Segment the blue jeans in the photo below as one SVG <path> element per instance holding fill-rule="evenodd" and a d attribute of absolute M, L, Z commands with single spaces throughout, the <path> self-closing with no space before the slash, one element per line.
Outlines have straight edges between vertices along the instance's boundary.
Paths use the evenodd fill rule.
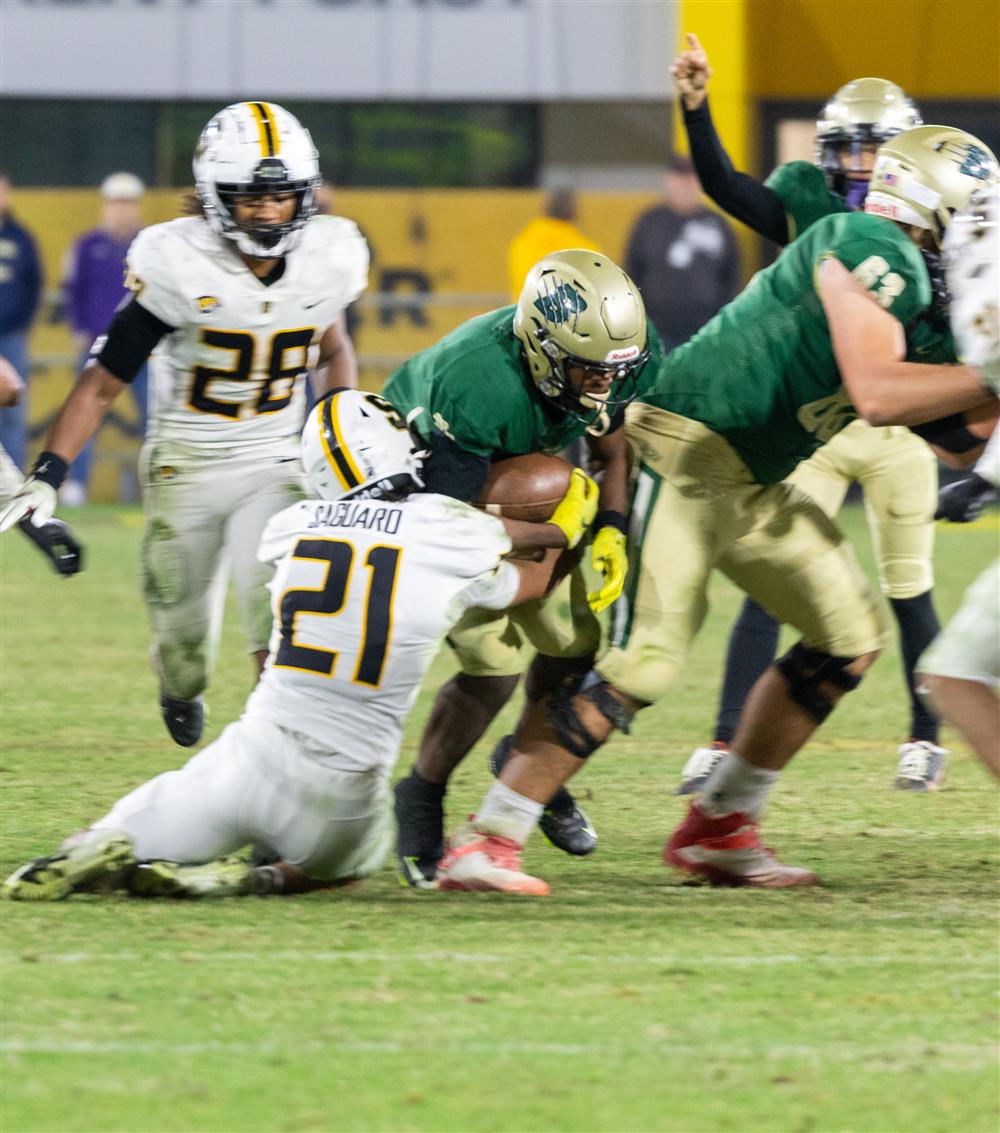
<path fill-rule="evenodd" d="M 17 466 L 24 472 L 27 448 L 28 428 L 27 402 L 28 398 L 29 362 L 27 351 L 27 330 L 0 334 L 0 354 L 10 362 L 23 378 L 26 387 L 18 405 L 0 409 L 0 443 Z"/>

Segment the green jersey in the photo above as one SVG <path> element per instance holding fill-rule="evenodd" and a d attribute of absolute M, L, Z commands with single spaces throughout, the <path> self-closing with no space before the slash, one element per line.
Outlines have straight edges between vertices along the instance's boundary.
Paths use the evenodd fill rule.
<path fill-rule="evenodd" d="M 894 222 L 870 214 L 846 212 L 818 220 L 768 268 L 757 274 L 742 294 L 724 308 L 691 340 L 674 351 L 658 365 L 652 389 L 640 398 L 651 405 L 700 421 L 726 438 L 761 484 L 780 482 L 798 464 L 855 418 L 855 411 L 842 384 L 816 282 L 817 271 L 825 258 L 836 257 L 917 340 L 909 351 L 914 361 L 943 361 L 949 346 L 946 330 L 931 320 L 932 294 L 930 278 L 919 249 Z"/>
<path fill-rule="evenodd" d="M 792 161 L 776 168 L 764 184 L 780 198 L 785 211 L 788 230 L 788 241 L 792 242 L 804 233 L 812 224 L 826 216 L 848 211 L 844 198 L 828 188 L 823 171 L 807 161 Z"/>
<path fill-rule="evenodd" d="M 469 320 L 428 349 L 414 356 L 390 376 L 381 392 L 407 417 L 427 442 L 437 433 L 443 434 L 468 453 L 490 459 L 542 451 L 555 454 L 586 433 L 587 422 L 573 417 L 547 401 L 536 389 L 523 359 L 521 344 L 513 332 L 514 305 Z M 663 356 L 658 335 L 647 319 L 649 359 L 636 376 L 626 379 L 624 397 L 647 386 L 655 365 Z"/>

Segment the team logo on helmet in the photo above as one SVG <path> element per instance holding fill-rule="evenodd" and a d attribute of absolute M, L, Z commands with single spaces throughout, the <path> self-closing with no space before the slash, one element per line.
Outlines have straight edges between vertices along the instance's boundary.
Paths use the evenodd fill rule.
<path fill-rule="evenodd" d="M 587 308 L 587 304 L 583 297 L 568 283 L 563 282 L 557 287 L 540 295 L 533 304 L 540 312 L 545 320 L 555 325 L 561 325 L 582 314 Z"/>
<path fill-rule="evenodd" d="M 987 181 L 992 178 L 995 166 L 986 150 L 975 144 L 969 143 L 954 148 L 963 151 L 965 155 L 959 166 L 959 171 L 978 180 Z"/>

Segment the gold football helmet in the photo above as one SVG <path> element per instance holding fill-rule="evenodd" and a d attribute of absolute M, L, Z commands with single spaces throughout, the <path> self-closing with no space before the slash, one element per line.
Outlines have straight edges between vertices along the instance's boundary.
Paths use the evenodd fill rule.
<path fill-rule="evenodd" d="M 864 183 L 867 172 L 859 159 L 864 146 L 879 146 L 891 137 L 923 123 L 917 107 L 899 86 L 882 78 L 866 77 L 851 81 L 838 90 L 820 112 L 817 123 L 815 162 L 825 173 L 829 187 L 841 196 L 848 197 L 852 180 Z M 845 168 L 842 159 L 845 154 L 850 157 L 850 168 Z"/>
<path fill-rule="evenodd" d="M 593 432 L 605 432 L 610 415 L 628 404 L 636 396 L 636 373 L 648 357 L 645 308 L 637 287 L 622 269 L 601 253 L 576 249 L 557 252 L 542 259 L 529 271 L 516 306 L 513 329 L 521 343 L 532 380 L 540 393 L 561 410 L 587 423 Z M 611 374 L 613 384 L 605 396 L 581 394 L 568 377 L 570 366 Z"/>
<path fill-rule="evenodd" d="M 971 134 L 954 127 L 928 125 L 917 127 L 887 141 L 878 149 L 864 209 L 900 223 L 929 231 L 935 249 L 940 250 L 953 213 L 965 207 L 974 190 L 998 182 L 1000 174 L 996 158 L 986 145 Z"/>

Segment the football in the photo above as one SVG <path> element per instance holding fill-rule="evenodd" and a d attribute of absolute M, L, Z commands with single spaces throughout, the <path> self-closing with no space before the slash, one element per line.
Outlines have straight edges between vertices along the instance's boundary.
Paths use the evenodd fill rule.
<path fill-rule="evenodd" d="M 573 466 L 561 458 L 540 453 L 534 453 L 498 460 L 492 464 L 486 485 L 475 505 L 492 514 L 518 520 L 533 522 L 544 522 L 548 520 L 568 489 Z"/>

